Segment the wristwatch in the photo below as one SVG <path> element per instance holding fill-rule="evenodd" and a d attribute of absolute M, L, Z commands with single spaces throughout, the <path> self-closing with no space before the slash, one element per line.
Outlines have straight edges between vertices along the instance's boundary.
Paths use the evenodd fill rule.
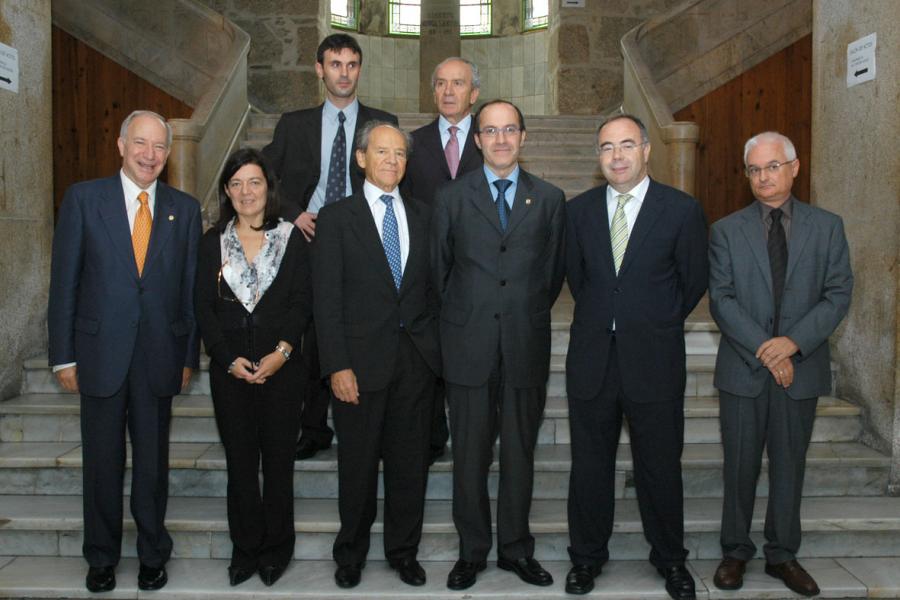
<path fill-rule="evenodd" d="M 291 352 L 286 349 L 283 345 L 279 344 L 278 344 L 275 349 L 277 351 L 281 353 L 285 359 L 286 360 L 290 359 Z"/>

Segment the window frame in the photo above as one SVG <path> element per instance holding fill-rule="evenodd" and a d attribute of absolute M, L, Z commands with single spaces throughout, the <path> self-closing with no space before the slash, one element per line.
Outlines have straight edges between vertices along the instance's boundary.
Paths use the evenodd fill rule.
<path fill-rule="evenodd" d="M 351 9 L 347 24 L 335 20 L 335 13 L 331 12 L 331 3 L 335 0 L 329 0 L 329 21 L 330 27 L 337 29 L 353 31 L 359 31 L 360 0 L 346 0 L 348 4 L 348 9 Z"/>
<path fill-rule="evenodd" d="M 394 31 L 394 6 L 400 7 L 404 5 L 415 6 L 410 0 L 388 0 L 387 4 L 388 16 L 388 33 L 390 36 L 407 37 L 419 37 L 421 34 L 421 0 L 419 0 L 420 18 L 416 31 Z M 399 16 L 399 8 L 398 9 L 398 18 Z"/>
<path fill-rule="evenodd" d="M 489 37 L 493 35 L 493 0 L 474 0 L 478 3 L 466 5 L 469 6 L 476 6 L 487 7 L 487 31 L 469 32 L 462 32 L 462 25 L 460 22 L 460 38 L 467 39 L 481 37 Z M 462 0 L 460 0 L 460 20 L 461 18 Z"/>
<path fill-rule="evenodd" d="M 529 10 L 529 3 L 533 12 L 534 0 L 522 0 L 521 6 L 522 22 L 522 33 L 544 30 L 549 27 L 550 7 L 552 0 L 548 0 L 548 9 L 545 22 L 534 24 L 534 17 L 531 18 L 532 22 L 533 23 L 529 24 L 528 8 Z"/>

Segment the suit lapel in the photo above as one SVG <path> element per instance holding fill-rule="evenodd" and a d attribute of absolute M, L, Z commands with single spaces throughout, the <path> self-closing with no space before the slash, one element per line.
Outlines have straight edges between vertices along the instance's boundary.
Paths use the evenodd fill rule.
<path fill-rule="evenodd" d="M 422 255 L 426 255 L 427 251 L 427 239 L 426 241 L 427 224 L 422 217 L 421 212 L 417 203 L 413 201 L 408 202 L 404 201 L 404 206 L 408 228 L 409 238 L 409 252 L 399 292 L 401 296 L 403 295 L 411 284 L 412 277 L 406 276 L 412 272 L 414 261 L 418 261 Z"/>
<path fill-rule="evenodd" d="M 494 227 L 501 236 L 504 234 L 500 224 L 499 217 L 495 203 L 484 172 L 482 171 L 472 178 L 472 185 L 470 189 L 469 199 L 474 205 Z"/>
<path fill-rule="evenodd" d="M 166 243 L 176 225 L 175 204 L 170 189 L 164 184 L 158 181 L 151 234 L 143 274 L 147 274 L 155 259 L 159 254 L 161 249 Z"/>
<path fill-rule="evenodd" d="M 474 118 L 470 123 L 469 130 L 460 160 L 457 176 L 475 169 L 483 164 L 481 154 L 474 140 L 474 133 L 475 127 Z M 449 168 L 447 171 L 449 175 Z"/>
<path fill-rule="evenodd" d="M 131 234 L 120 176 L 118 174 L 105 181 L 99 212 L 114 248 L 114 253 L 123 260 L 134 278 L 138 278 L 137 270 L 131 238 Z"/>
<path fill-rule="evenodd" d="M 665 210 L 665 205 L 655 182 L 651 179 L 649 187 L 629 237 L 624 257 L 618 274 L 619 278 L 625 273 L 639 251 L 641 246 L 661 215 Z M 612 256 L 611 241 L 610 242 L 610 257 Z M 604 192 L 604 206 L 606 205 Z M 606 231 L 609 232 L 609 226 Z M 607 234 L 607 238 L 611 237 Z"/>
<path fill-rule="evenodd" d="M 308 124 L 306 128 L 297 134 L 308 141 L 308 155 L 312 164 L 318 169 L 321 164 L 321 147 L 322 125 L 322 118 L 324 107 L 324 103 L 311 113 L 313 117 L 312 122 Z"/>
<path fill-rule="evenodd" d="M 764 228 L 758 207 L 755 202 L 741 211 L 741 217 L 743 222 L 740 228 L 747 241 L 754 259 L 761 272 L 770 294 L 772 293 L 771 267 L 770 266 Z"/>
<path fill-rule="evenodd" d="M 391 288 L 395 289 L 393 277 L 372 213 L 362 192 L 357 192 L 350 198 L 351 227 L 367 255 L 372 256 L 375 264 L 385 282 L 389 283 Z"/>
<path fill-rule="evenodd" d="M 785 277 L 785 281 L 789 281 L 792 273 L 802 253 L 811 233 L 812 229 L 809 223 L 811 212 L 807 205 L 797 200 L 792 196 L 790 200 L 792 203 L 792 217 L 790 238 L 788 242 L 788 262 Z"/>
<path fill-rule="evenodd" d="M 434 163 L 439 164 L 443 178 L 449 180 L 451 176 L 443 150 L 440 132 L 437 119 L 428 126 L 427 136 L 424 136 L 423 145 L 423 149 L 430 154 Z M 417 151 L 414 147 L 413 152 Z"/>
<path fill-rule="evenodd" d="M 509 235 L 526 217 L 533 209 L 533 204 L 540 200 L 533 196 L 533 183 L 528 173 L 520 168 L 512 210 L 510 214 L 506 235 Z"/>
<path fill-rule="evenodd" d="M 588 211 L 587 216 L 592 222 L 586 224 L 583 231 L 596 232 L 601 232 L 594 238 L 599 241 L 600 247 L 600 255 L 603 259 L 604 264 L 611 275 L 615 278 L 615 268 L 612 253 L 612 249 L 609 224 L 609 215 L 606 201 L 607 185 L 605 184 L 597 188 L 592 199 L 594 206 L 592 210 Z"/>

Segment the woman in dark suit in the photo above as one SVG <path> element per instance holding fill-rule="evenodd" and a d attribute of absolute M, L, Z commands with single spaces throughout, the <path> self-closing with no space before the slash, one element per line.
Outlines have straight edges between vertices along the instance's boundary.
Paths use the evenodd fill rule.
<path fill-rule="evenodd" d="M 292 223 L 280 220 L 276 186 L 272 171 L 261 152 L 244 148 L 230 155 L 219 182 L 220 214 L 218 222 L 202 237 L 199 253 L 194 308 L 206 351 L 211 356 L 209 375 L 216 420 L 226 453 L 228 522 L 233 548 L 229 573 L 230 585 L 238 585 L 257 572 L 267 586 L 278 580 L 292 558 L 295 539 L 293 512 L 293 471 L 294 449 L 300 425 L 299 417 L 306 375 L 298 344 L 311 315 L 311 290 L 306 244 Z M 263 479 L 261 491 L 258 471 L 261 458 Z"/>

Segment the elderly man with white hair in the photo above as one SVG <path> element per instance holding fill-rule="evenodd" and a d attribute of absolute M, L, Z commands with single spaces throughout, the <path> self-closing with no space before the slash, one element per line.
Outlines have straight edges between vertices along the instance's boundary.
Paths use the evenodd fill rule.
<path fill-rule="evenodd" d="M 818 397 L 832 390 L 828 339 L 848 311 L 853 281 L 848 246 L 840 216 L 797 200 L 790 191 L 801 165 L 791 140 L 775 132 L 762 132 L 746 142 L 744 153 L 745 172 L 756 202 L 715 223 L 711 228 L 709 297 L 711 312 L 722 333 L 716 363 L 714 383 L 720 393 L 720 419 L 724 458 L 724 491 L 721 542 L 723 558 L 715 574 L 714 584 L 721 589 L 740 589 L 746 564 L 757 551 L 749 535 L 763 450 L 767 448 L 769 494 L 764 533 L 765 572 L 799 594 L 812 597 L 820 592 L 815 580 L 795 561 L 801 538 L 800 507 L 807 449 L 812 433 Z"/>

